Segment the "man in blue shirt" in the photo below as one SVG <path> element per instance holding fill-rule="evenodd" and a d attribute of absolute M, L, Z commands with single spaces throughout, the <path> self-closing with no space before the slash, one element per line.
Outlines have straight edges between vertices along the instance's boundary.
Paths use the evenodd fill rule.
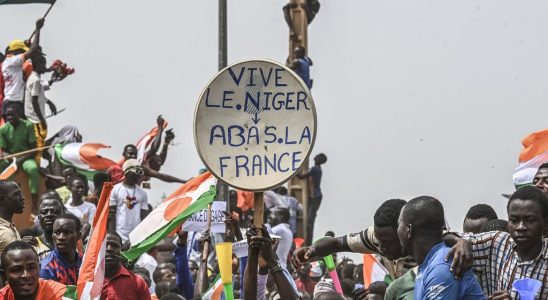
<path fill-rule="evenodd" d="M 472 270 L 468 269 L 460 279 L 456 279 L 450 269 L 451 262 L 444 259 L 451 248 L 447 247 L 442 240 L 442 233 L 445 223 L 443 206 L 437 199 L 427 196 L 421 196 L 409 201 L 401 211 L 398 223 L 398 237 L 403 248 L 416 259 L 419 265 L 415 283 L 414 299 L 418 300 L 457 299 L 486 299 L 484 294 L 479 284 L 475 279 Z"/>
<path fill-rule="evenodd" d="M 304 53 L 306 52 L 304 48 L 299 46 L 294 49 L 295 58 L 290 66 L 305 83 L 310 90 L 312 86 L 312 80 L 310 77 L 310 66 L 313 66 L 312 60 Z"/>
<path fill-rule="evenodd" d="M 327 157 L 324 153 L 320 153 L 314 157 L 315 165 L 303 174 L 297 173 L 297 177 L 301 179 L 308 178 L 308 185 L 309 191 L 307 207 L 307 228 L 306 245 L 311 245 L 313 240 L 314 225 L 316 217 L 318 211 L 323 197 L 320 186 L 323 172 L 321 166 L 327 162 Z"/>
<path fill-rule="evenodd" d="M 40 273 L 40 277 L 44 279 L 51 279 L 66 285 L 77 285 L 79 270 L 82 263 L 82 257 L 76 250 L 78 241 L 81 237 L 81 223 L 79 218 L 69 213 L 65 213 L 58 217 L 54 223 L 52 236 L 55 247 L 53 251 L 43 258 L 40 263 L 41 267 Z"/>

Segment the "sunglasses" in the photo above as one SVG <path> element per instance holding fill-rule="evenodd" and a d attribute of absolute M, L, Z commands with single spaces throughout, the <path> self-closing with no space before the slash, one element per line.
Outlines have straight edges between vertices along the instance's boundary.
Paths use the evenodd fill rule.
<path fill-rule="evenodd" d="M 130 172 L 131 172 L 137 175 L 144 175 L 144 169 L 140 167 L 131 167 L 125 171 L 126 174 Z"/>

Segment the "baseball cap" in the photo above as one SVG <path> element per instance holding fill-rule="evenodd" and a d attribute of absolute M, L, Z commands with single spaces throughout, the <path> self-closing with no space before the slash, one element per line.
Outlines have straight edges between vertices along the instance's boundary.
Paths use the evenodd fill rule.
<path fill-rule="evenodd" d="M 29 49 L 23 40 L 14 40 L 8 44 L 8 51 L 12 51 L 21 50 L 28 51 Z"/>
<path fill-rule="evenodd" d="M 124 175 L 125 174 L 129 172 L 132 172 L 138 175 L 143 175 L 144 173 L 143 169 L 140 162 L 138 160 L 134 159 L 129 159 L 125 161 L 122 167 Z"/>

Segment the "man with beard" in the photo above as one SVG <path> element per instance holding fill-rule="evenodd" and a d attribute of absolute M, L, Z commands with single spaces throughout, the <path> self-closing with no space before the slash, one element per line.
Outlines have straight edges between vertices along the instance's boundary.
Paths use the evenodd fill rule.
<path fill-rule="evenodd" d="M 109 231 L 106 236 L 105 272 L 105 278 L 101 295 L 101 299 L 116 300 L 150 300 L 151 298 L 146 282 L 139 276 L 126 269 L 121 263 L 122 238 L 115 232 Z"/>
<path fill-rule="evenodd" d="M 1 263 L 4 269 L 3 277 L 9 284 L 0 290 L 0 299 L 13 300 L 25 299 L 42 300 L 61 300 L 66 290 L 66 286 L 52 280 L 39 279 L 39 272 L 40 268 L 37 254 L 31 245 L 23 241 L 15 241 L 7 246 L 1 256 Z"/>
<path fill-rule="evenodd" d="M 0 254 L 4 249 L 4 248 L 12 242 L 21 239 L 17 230 L 12 222 L 13 215 L 22 213 L 24 209 L 24 200 L 22 192 L 18 185 L 13 181 L 9 181 L 1 180 L 0 183 Z"/>

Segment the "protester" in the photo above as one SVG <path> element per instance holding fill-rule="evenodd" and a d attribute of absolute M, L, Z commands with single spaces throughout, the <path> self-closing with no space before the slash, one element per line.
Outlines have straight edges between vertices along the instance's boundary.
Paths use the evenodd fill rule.
<path fill-rule="evenodd" d="M 128 159 L 123 163 L 124 178 L 123 182 L 119 183 L 114 186 L 110 196 L 109 221 L 109 230 L 115 230 L 122 238 L 123 242 L 128 241 L 130 232 L 145 218 L 148 212 L 148 206 L 147 195 L 143 189 L 137 185 L 144 173 L 140 163 L 134 159 Z"/>
<path fill-rule="evenodd" d="M 55 106 L 45 95 L 45 91 L 48 86 L 43 86 L 41 75 L 47 71 L 46 59 L 43 53 L 37 53 L 31 58 L 33 70 L 26 82 L 24 109 L 25 117 L 33 124 L 36 141 L 36 146 L 40 148 L 45 146 L 45 142 L 48 130 L 45 115 L 46 117 L 45 105 L 47 102 L 53 114 L 57 114 L 57 110 Z M 42 155 L 42 151 L 37 151 L 35 154 L 35 160 L 39 166 Z"/>
<path fill-rule="evenodd" d="M 532 184 L 537 187 L 544 191 L 548 198 L 548 162 L 543 164 L 538 168 L 537 172 L 534 177 Z"/>
<path fill-rule="evenodd" d="M 491 220 L 483 224 L 480 230 L 480 233 L 494 231 L 503 231 L 508 232 L 508 222 L 505 220 L 499 219 L 495 219 L 497 220 Z"/>
<path fill-rule="evenodd" d="M 312 60 L 306 55 L 306 51 L 304 47 L 299 46 L 294 49 L 295 60 L 294 58 L 293 62 L 289 65 L 305 83 L 308 88 L 312 88 L 313 81 L 310 77 L 310 68 L 313 64 Z"/>
<path fill-rule="evenodd" d="M 29 49 L 23 40 L 15 40 L 11 42 L 7 48 L 6 57 L 2 64 L 2 71 L 4 82 L 4 100 L 1 108 L 4 115 L 8 105 L 13 105 L 16 114 L 18 118 L 24 117 L 24 108 L 23 104 L 24 98 L 25 82 L 23 76 L 23 64 L 41 50 L 39 46 L 40 36 L 40 31 L 44 24 L 44 19 L 40 19 L 36 21 L 35 35 L 30 48 Z"/>
<path fill-rule="evenodd" d="M 21 189 L 19 187 L 16 182 L 10 181 L 0 180 L 0 253 L 2 253 L 7 246 L 14 241 L 21 239 L 17 230 L 12 222 L 13 216 L 15 214 L 22 214 L 24 207 L 24 200 Z"/>
<path fill-rule="evenodd" d="M 275 191 L 282 197 L 285 206 L 289 209 L 290 216 L 289 221 L 290 228 L 294 236 L 297 234 L 297 217 L 303 213 L 303 209 L 301 205 L 296 198 L 289 195 L 286 187 L 281 186 Z"/>
<path fill-rule="evenodd" d="M 40 260 L 41 260 L 54 248 L 53 233 L 53 226 L 58 217 L 65 213 L 65 208 L 58 194 L 52 190 L 43 194 L 40 198 L 41 202 L 39 208 L 39 212 L 37 217 L 39 221 L 41 229 L 43 230 L 42 234 L 36 239 L 36 244 L 34 248 L 37 253 Z"/>
<path fill-rule="evenodd" d="M 468 211 L 464 220 L 463 224 L 463 228 L 464 232 L 479 233 L 482 227 L 485 223 L 489 221 L 499 219 L 495 211 L 491 206 L 484 204 L 478 204 L 471 207 Z"/>
<path fill-rule="evenodd" d="M 129 271 L 122 265 L 120 256 L 122 247 L 122 238 L 115 232 L 109 231 L 106 236 L 105 272 L 105 278 L 101 295 L 101 299 L 116 300 L 139 300 L 141 299 L 146 300 L 151 298 L 146 282 L 140 277 Z"/>
<path fill-rule="evenodd" d="M 323 197 L 320 185 L 323 172 L 321 166 L 327 162 L 327 157 L 324 153 L 320 153 L 314 157 L 314 166 L 304 173 L 297 173 L 297 177 L 301 179 L 308 178 L 309 196 L 307 206 L 307 222 L 306 227 L 307 231 L 306 244 L 311 246 L 313 239 L 314 225 L 316 217 L 317 211 L 318 211 Z"/>
<path fill-rule="evenodd" d="M 41 260 L 40 265 L 41 263 L 40 277 L 46 279 L 51 279 L 66 285 L 77 285 L 79 270 L 82 263 L 82 255 L 77 252 L 77 243 L 81 236 L 81 224 L 79 218 L 69 213 L 65 213 L 58 217 L 55 221 L 53 227 L 53 232 L 52 236 L 55 247 L 50 253 Z"/>
<path fill-rule="evenodd" d="M 92 203 L 83 200 L 88 193 L 88 182 L 86 178 L 82 175 L 76 174 L 70 178 L 68 186 L 71 192 L 71 196 L 67 202 L 66 209 L 71 213 L 82 220 L 83 223 L 90 223 L 92 222 L 96 212 L 96 206 Z"/>
<path fill-rule="evenodd" d="M 445 225 L 445 218 L 442 204 L 437 199 L 427 196 L 423 196 L 410 200 L 401 211 L 399 219 L 398 236 L 402 247 L 416 259 L 419 265 L 418 271 L 415 281 L 414 295 L 415 299 L 486 299 L 479 284 L 475 279 L 472 270 L 466 270 L 458 281 L 451 270 L 451 263 L 446 260 L 447 254 L 451 248 L 445 245 L 442 238 L 443 229 Z"/>
<path fill-rule="evenodd" d="M 471 243 L 473 259 L 473 270 L 479 275 L 482 288 L 487 296 L 500 298 L 509 297 L 516 298 L 516 292 L 512 290 L 512 282 L 522 278 L 535 278 L 542 282 L 542 288 L 539 295 L 539 299 L 545 299 L 548 295 L 548 240 L 543 238 L 543 232 L 548 219 L 548 201 L 540 189 L 530 186 L 526 186 L 516 191 L 510 198 L 507 205 L 508 219 L 508 229 L 509 233 L 501 231 L 481 233 L 476 235 L 468 234 L 462 237 Z"/>
<path fill-rule="evenodd" d="M 31 245 L 23 241 L 14 241 L 7 246 L 1 256 L 1 261 L 4 271 L 4 277 L 9 284 L 0 290 L 0 298 L 8 300 L 14 299 L 44 299 L 61 300 L 65 293 L 66 289 L 65 285 L 53 280 L 47 280 L 39 278 L 39 274 L 40 268 L 37 254 Z"/>
<path fill-rule="evenodd" d="M 289 227 L 288 220 L 289 222 L 289 209 L 282 207 L 277 208 L 271 212 L 268 218 L 268 222 L 272 227 L 272 233 L 275 235 L 280 237 L 276 251 L 277 256 L 280 260 L 282 267 L 286 268 L 287 266 L 288 255 L 292 245 L 293 239 L 293 235 Z"/>
<path fill-rule="evenodd" d="M 31 150 L 36 148 L 36 138 L 34 132 L 34 128 L 31 122 L 20 118 L 14 105 L 9 104 L 4 106 L 4 118 L 7 122 L 0 129 L 0 146 L 3 156 L 11 154 L 17 154 L 24 151 Z M 16 162 L 18 169 L 22 169 L 28 176 L 28 182 L 32 200 L 32 213 L 36 215 L 38 208 L 38 197 L 40 176 L 38 166 L 34 157 L 34 153 L 30 152 L 16 157 Z M 0 171 L 5 169 L 12 163 L 5 159 L 0 162 Z"/>

